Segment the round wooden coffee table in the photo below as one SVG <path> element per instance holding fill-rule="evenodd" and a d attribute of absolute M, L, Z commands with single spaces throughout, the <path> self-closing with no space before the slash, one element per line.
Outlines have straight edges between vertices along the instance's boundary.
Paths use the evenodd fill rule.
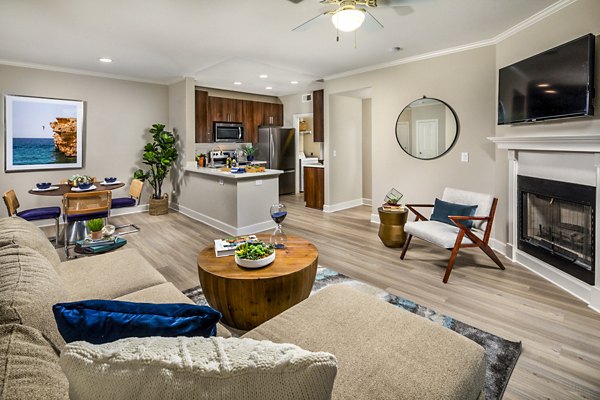
<path fill-rule="evenodd" d="M 286 249 L 277 249 L 275 262 L 265 267 L 258 269 L 248 269 L 240 267 L 235 263 L 233 256 L 215 257 L 214 246 L 209 246 L 201 251 L 197 258 L 200 283 L 209 305 L 223 313 L 223 322 L 232 327 L 243 330 L 250 330 L 305 299 L 309 296 L 315 279 L 318 257 L 317 249 L 313 244 L 297 236 L 288 236 Z M 259 239 L 268 243 L 270 235 L 257 235 Z"/>

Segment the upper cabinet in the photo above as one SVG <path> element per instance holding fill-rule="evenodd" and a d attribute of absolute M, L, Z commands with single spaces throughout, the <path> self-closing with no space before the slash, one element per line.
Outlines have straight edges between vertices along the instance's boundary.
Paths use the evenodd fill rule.
<path fill-rule="evenodd" d="M 209 100 L 208 92 L 196 90 L 195 93 L 195 141 L 198 143 L 207 143 L 212 142 L 212 137 L 208 112 L 209 108 L 208 104 Z"/>
<path fill-rule="evenodd" d="M 242 122 L 244 125 L 244 142 L 258 143 L 258 126 L 263 125 L 267 125 L 282 126 L 284 117 L 282 104 L 269 103 L 208 96 L 208 92 L 196 90 L 196 143 L 208 143 L 213 141 L 212 128 L 213 122 Z"/>
<path fill-rule="evenodd" d="M 324 142 L 324 90 L 319 90 L 317 91 L 313 91 L 313 130 L 314 142 Z"/>
<path fill-rule="evenodd" d="M 209 104 L 210 118 L 212 121 L 225 122 L 243 122 L 243 101 L 241 100 L 227 98 L 213 97 L 209 97 Z"/>

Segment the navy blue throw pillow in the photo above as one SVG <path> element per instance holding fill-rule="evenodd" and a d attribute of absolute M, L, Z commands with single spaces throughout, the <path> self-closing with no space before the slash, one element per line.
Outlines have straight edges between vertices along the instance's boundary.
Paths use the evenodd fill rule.
<path fill-rule="evenodd" d="M 66 342 L 83 341 L 95 344 L 101 344 L 129 337 L 138 337 L 161 336 L 165 337 L 188 336 L 200 336 L 207 337 L 216 335 L 216 325 L 222 317 L 221 313 L 207 306 L 201 306 L 189 304 L 161 304 L 141 303 L 107 300 L 87 300 L 75 302 L 54 304 L 53 311 L 58 329 Z"/>
<path fill-rule="evenodd" d="M 446 202 L 436 198 L 433 212 L 429 220 L 441 222 L 454 226 L 457 225 L 449 219 L 448 216 L 473 216 L 478 206 L 476 205 L 465 205 Z M 473 223 L 471 220 L 460 221 L 466 228 L 471 228 Z"/>

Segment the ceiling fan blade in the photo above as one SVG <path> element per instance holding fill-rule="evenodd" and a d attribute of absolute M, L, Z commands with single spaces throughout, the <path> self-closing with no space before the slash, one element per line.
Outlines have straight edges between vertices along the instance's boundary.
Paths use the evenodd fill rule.
<path fill-rule="evenodd" d="M 364 11 L 367 15 L 361 29 L 365 30 L 364 31 L 369 33 L 378 31 L 384 28 L 383 24 L 372 14 L 367 10 Z"/>
<path fill-rule="evenodd" d="M 304 0 L 287 0 L 295 4 L 297 4 L 303 1 Z"/>
<path fill-rule="evenodd" d="M 326 14 L 322 13 L 312 18 L 298 26 L 292 29 L 293 32 L 303 32 L 309 29 L 316 24 L 316 22 L 320 21 Z"/>
<path fill-rule="evenodd" d="M 401 6 L 408 2 L 406 1 L 408 0 L 377 0 L 377 5 L 381 7 L 392 7 Z"/>

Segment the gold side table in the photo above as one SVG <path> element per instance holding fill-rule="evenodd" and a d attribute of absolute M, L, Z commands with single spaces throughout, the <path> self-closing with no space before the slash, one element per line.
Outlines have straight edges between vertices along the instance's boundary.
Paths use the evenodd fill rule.
<path fill-rule="evenodd" d="M 389 211 L 385 210 L 381 207 L 378 207 L 378 212 L 380 220 L 380 225 L 378 235 L 385 246 L 394 248 L 398 248 L 403 246 L 406 240 L 406 234 L 404 231 L 404 226 L 407 221 L 408 215 L 408 211 L 405 207 L 403 210 L 395 211 Z"/>

